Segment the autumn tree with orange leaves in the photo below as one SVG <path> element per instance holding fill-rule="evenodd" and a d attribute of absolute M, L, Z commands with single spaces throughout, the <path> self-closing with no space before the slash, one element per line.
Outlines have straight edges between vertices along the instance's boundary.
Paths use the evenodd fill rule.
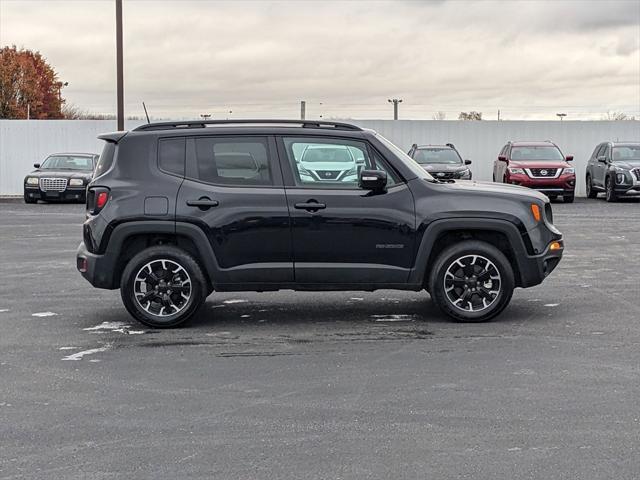
<path fill-rule="evenodd" d="M 18 50 L 16 46 L 0 48 L 0 119 L 26 119 L 29 111 L 29 118 L 36 119 L 63 119 L 62 106 L 64 102 L 60 95 L 60 90 L 63 84 L 59 80 L 57 74 L 40 53 L 22 49 Z"/>

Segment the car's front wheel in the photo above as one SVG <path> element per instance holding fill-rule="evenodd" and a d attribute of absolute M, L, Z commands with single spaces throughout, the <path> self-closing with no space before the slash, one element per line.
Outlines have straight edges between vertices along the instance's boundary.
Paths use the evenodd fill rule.
<path fill-rule="evenodd" d="M 509 261 L 502 252 L 492 245 L 482 241 L 466 240 L 455 244 L 444 250 L 437 258 L 431 271 L 429 285 L 432 298 L 441 311 L 456 320 L 466 322 L 482 322 L 493 318 L 506 308 L 512 296 L 515 286 L 514 273 Z"/>
<path fill-rule="evenodd" d="M 208 288 L 202 271 L 194 258 L 186 252 L 174 246 L 164 245 L 147 248 L 136 255 L 126 265 L 121 278 L 121 297 L 128 312 L 141 323 L 154 328 L 164 328 L 175 327 L 189 320 L 198 310 L 204 302 Z"/>
<path fill-rule="evenodd" d="M 575 195 L 573 192 L 572 194 L 564 195 L 563 198 L 564 203 L 573 203 L 575 199 Z"/>
<path fill-rule="evenodd" d="M 24 195 L 24 202 L 28 204 L 32 204 L 37 203 L 37 199 L 36 199 L 29 197 L 25 192 Z"/>
<path fill-rule="evenodd" d="M 589 174 L 586 178 L 586 190 L 587 198 L 592 199 L 598 198 L 597 197 L 598 193 L 593 188 L 592 180 L 590 175 Z"/>
<path fill-rule="evenodd" d="M 605 198 L 607 202 L 614 202 L 617 200 L 617 196 L 615 191 L 614 188 L 613 182 L 611 177 L 607 177 L 606 179 L 605 186 Z"/>

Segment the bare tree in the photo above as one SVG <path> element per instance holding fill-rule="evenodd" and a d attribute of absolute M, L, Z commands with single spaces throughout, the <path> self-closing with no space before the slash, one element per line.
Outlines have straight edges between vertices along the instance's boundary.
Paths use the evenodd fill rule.
<path fill-rule="evenodd" d="M 442 111 L 438 111 L 432 115 L 432 119 L 435 120 L 445 120 L 446 118 L 446 113 Z"/>
<path fill-rule="evenodd" d="M 622 112 L 610 111 L 601 117 L 602 120 L 609 121 L 616 121 L 635 120 L 635 117 L 631 116 L 629 116 Z"/>
<path fill-rule="evenodd" d="M 458 119 L 459 120 L 481 121 L 482 119 L 482 112 L 471 111 L 469 112 L 460 112 Z"/>

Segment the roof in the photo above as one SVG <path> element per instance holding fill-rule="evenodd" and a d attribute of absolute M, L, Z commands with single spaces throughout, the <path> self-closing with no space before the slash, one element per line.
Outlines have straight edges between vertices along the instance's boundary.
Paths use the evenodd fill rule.
<path fill-rule="evenodd" d="M 57 153 L 52 153 L 47 156 L 51 156 L 66 155 L 81 156 L 96 156 L 100 155 L 96 153 L 78 152 L 55 152 Z"/>
<path fill-rule="evenodd" d="M 280 126 L 322 130 L 359 131 L 363 131 L 360 127 L 348 123 L 327 121 L 280 119 L 241 119 L 239 120 L 216 120 L 200 121 L 196 120 L 190 121 L 164 122 L 160 122 L 144 124 L 133 129 L 134 132 L 143 131 L 172 130 L 180 130 L 197 128 L 226 127 L 234 126 L 238 127 L 267 126 L 276 127 Z"/>
<path fill-rule="evenodd" d="M 546 141 L 510 141 L 509 143 L 513 146 L 556 146 L 555 143 L 549 140 L 544 140 Z"/>

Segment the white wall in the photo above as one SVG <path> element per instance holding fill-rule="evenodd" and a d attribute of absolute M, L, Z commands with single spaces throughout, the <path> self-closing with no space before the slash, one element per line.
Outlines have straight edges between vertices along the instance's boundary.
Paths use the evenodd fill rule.
<path fill-rule="evenodd" d="M 472 169 L 475 179 L 491 181 L 493 162 L 502 146 L 509 140 L 551 140 L 557 143 L 565 154 L 574 154 L 578 178 L 578 195 L 584 195 L 584 173 L 586 162 L 596 145 L 605 140 L 640 140 L 640 122 L 634 121 L 613 122 L 607 121 L 590 122 L 570 121 L 467 121 L 355 120 L 351 123 L 375 129 L 407 152 L 413 143 L 454 143 L 464 157 L 473 160 Z M 32 164 L 45 158 L 48 154 L 63 151 L 101 152 L 103 143 L 95 137 L 99 134 L 116 130 L 115 120 L 94 121 L 90 120 L 68 121 L 0 120 L 0 195 L 21 194 L 23 178 L 33 168 Z M 142 122 L 134 121 L 127 123 L 127 128 L 132 128 Z"/>

